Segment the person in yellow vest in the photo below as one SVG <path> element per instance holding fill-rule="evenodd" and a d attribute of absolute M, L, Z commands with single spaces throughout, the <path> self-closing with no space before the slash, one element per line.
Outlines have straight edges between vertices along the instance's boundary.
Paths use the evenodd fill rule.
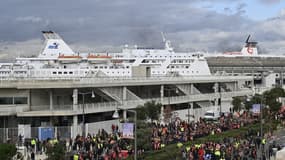
<path fill-rule="evenodd" d="M 190 146 L 187 146 L 186 149 L 187 152 L 189 152 L 191 148 Z"/>
<path fill-rule="evenodd" d="M 73 159 L 74 160 L 79 160 L 79 155 L 78 154 L 74 154 Z"/>
<path fill-rule="evenodd" d="M 58 143 L 58 139 L 57 141 L 56 137 L 53 141 L 53 143 L 54 145 Z"/>
<path fill-rule="evenodd" d="M 34 151 L 36 144 L 36 140 L 33 138 L 31 141 L 31 146 Z"/>
<path fill-rule="evenodd" d="M 183 125 L 180 129 L 181 132 L 184 132 L 184 128 Z"/>
<path fill-rule="evenodd" d="M 165 144 L 163 143 L 161 143 L 160 147 L 162 150 L 165 146 Z"/>
<path fill-rule="evenodd" d="M 266 139 L 264 137 L 261 142 L 262 146 L 263 150 L 266 143 Z"/>
<path fill-rule="evenodd" d="M 217 160 L 219 160 L 221 155 L 220 150 L 215 150 L 214 154 Z"/>
<path fill-rule="evenodd" d="M 180 142 L 178 142 L 177 145 L 178 148 L 180 148 L 184 145 Z"/>

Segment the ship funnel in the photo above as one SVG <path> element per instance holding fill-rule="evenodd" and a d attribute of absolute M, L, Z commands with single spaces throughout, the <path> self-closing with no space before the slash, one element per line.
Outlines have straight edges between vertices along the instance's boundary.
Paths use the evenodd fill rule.
<path fill-rule="evenodd" d="M 242 55 L 247 56 L 257 56 L 258 54 L 257 47 L 257 43 L 259 42 L 250 41 L 251 34 L 250 36 L 249 34 L 245 42 L 246 43 L 244 47 L 242 48 L 241 53 Z"/>
<path fill-rule="evenodd" d="M 39 57 L 58 57 L 59 54 L 70 55 L 74 55 L 74 53 L 72 49 L 68 46 L 58 34 L 52 31 L 42 31 L 43 35 L 45 39 L 45 46 L 43 49 L 42 53 L 40 53 Z"/>

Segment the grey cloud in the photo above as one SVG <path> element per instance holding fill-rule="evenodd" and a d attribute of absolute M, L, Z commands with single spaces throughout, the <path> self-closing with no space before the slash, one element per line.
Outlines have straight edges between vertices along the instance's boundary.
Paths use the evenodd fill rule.
<path fill-rule="evenodd" d="M 142 1 L 128 0 L 85 0 L 84 3 L 76 0 L 64 0 L 60 1 L 56 0 L 43 1 L 33 0 L 26 1 L 16 0 L 9 0 L 8 2 L 0 1 L 0 41 L 7 41 L 16 43 L 0 43 L 0 52 L 18 53 L 18 50 L 13 49 L 10 51 L 13 45 L 17 45 L 17 48 L 22 47 L 23 52 L 31 53 L 32 52 L 37 54 L 40 50 L 40 43 L 33 40 L 41 38 L 40 31 L 45 30 L 53 30 L 59 33 L 75 51 L 89 52 L 93 50 L 98 51 L 110 51 L 117 50 L 124 44 L 149 46 L 152 47 L 162 47 L 160 31 L 164 31 L 167 38 L 171 40 L 176 50 L 181 51 L 193 50 L 218 51 L 222 51 L 230 49 L 236 49 L 243 45 L 244 39 L 248 33 L 252 33 L 261 41 L 274 40 L 274 37 L 283 38 L 283 36 L 279 36 L 277 31 L 269 27 L 274 27 L 273 22 L 255 22 L 243 16 L 244 9 L 245 5 L 238 0 L 231 1 L 225 0 L 218 0 L 228 3 L 238 3 L 237 10 L 227 14 L 221 14 L 206 8 L 197 8 L 194 4 L 200 0 L 191 1 L 187 0 L 174 1 L 156 0 L 146 0 Z M 275 36 L 265 36 L 264 33 L 273 35 Z M 2 49 L 6 45 L 10 49 Z M 278 22 L 283 22 L 283 19 L 278 19 Z M 208 0 L 209 4 L 215 2 Z M 29 45 L 35 42 L 35 46 Z"/>

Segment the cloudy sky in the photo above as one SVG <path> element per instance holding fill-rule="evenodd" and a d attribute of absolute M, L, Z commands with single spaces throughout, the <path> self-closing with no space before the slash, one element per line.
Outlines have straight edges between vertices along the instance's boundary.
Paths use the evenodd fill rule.
<path fill-rule="evenodd" d="M 83 1 L 73 0 L 3 0 L 0 3 L 0 58 L 4 59 L 10 57 L 22 55 L 37 55 L 41 49 L 43 41 L 41 34 L 41 30 L 52 30 L 60 34 L 71 47 L 74 51 L 87 52 L 96 51 L 100 52 L 109 51 L 117 51 L 125 44 L 149 47 L 155 47 L 162 46 L 161 32 L 163 31 L 168 39 L 171 40 L 173 45 L 177 51 L 193 51 L 197 50 L 201 51 L 216 52 L 239 50 L 243 44 L 248 34 L 252 35 L 253 39 L 259 42 L 260 51 L 266 54 L 285 54 L 285 0 L 85 0 Z"/>

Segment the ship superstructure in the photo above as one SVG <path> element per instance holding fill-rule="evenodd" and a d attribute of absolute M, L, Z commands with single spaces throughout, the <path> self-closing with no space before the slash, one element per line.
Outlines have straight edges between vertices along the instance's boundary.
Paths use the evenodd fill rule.
<path fill-rule="evenodd" d="M 164 39 L 165 45 L 164 49 L 143 48 L 135 47 L 131 48 L 126 45 L 121 52 L 117 53 L 75 53 L 63 40 L 59 35 L 51 31 L 42 31 L 45 39 L 45 46 L 42 51 L 37 57 L 29 58 L 17 58 L 15 63 L 0 63 L 0 77 L 66 77 L 64 78 L 73 77 L 127 77 L 142 76 L 146 77 L 161 76 L 187 76 L 210 75 L 210 71 L 207 63 L 202 54 L 192 53 L 175 53 L 169 42 Z"/>

